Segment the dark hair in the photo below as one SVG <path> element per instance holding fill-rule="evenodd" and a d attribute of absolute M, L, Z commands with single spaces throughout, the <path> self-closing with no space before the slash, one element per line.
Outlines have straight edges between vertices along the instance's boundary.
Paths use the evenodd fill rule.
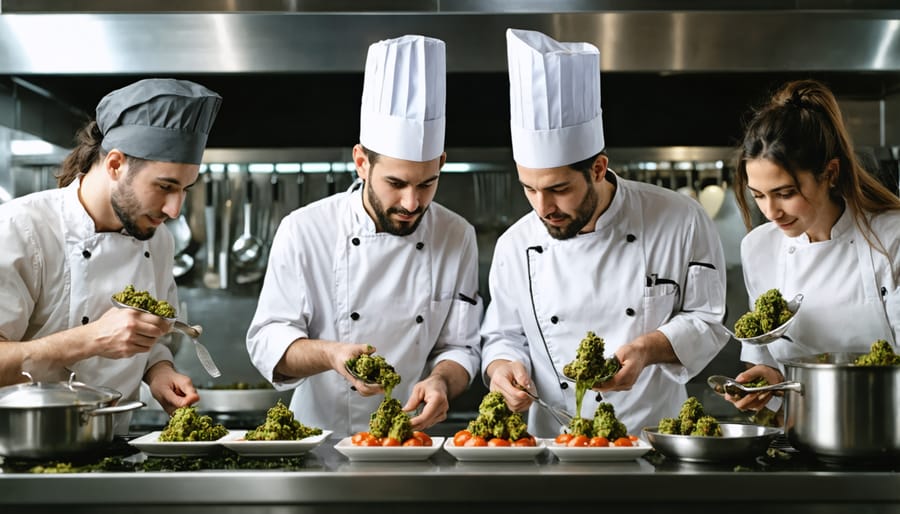
<path fill-rule="evenodd" d="M 362 148 L 370 164 L 370 167 L 374 167 L 380 156 L 380 154 L 374 151 L 369 149 L 363 145 L 361 145 Z"/>
<path fill-rule="evenodd" d="M 580 172 L 589 183 L 591 182 L 591 172 L 593 168 L 593 164 L 600 155 L 605 154 L 605 151 L 601 151 L 591 157 L 568 165 L 568 167 L 576 171 Z"/>
<path fill-rule="evenodd" d="M 797 175 L 799 171 L 810 171 L 817 182 L 827 179 L 824 174 L 828 163 L 834 159 L 839 160 L 839 169 L 831 192 L 832 200 L 839 204 L 844 202 L 851 210 L 855 222 L 870 245 L 882 252 L 886 251 L 872 231 L 868 214 L 900 209 L 900 200 L 862 167 L 856 156 L 851 139 L 844 124 L 839 106 L 832 92 L 822 83 L 812 80 L 801 80 L 787 83 L 773 95 L 768 104 L 755 112 L 746 128 L 739 154 L 734 180 L 734 192 L 747 230 L 752 228 L 750 204 L 745 195 L 747 184 L 747 160 L 766 159 L 785 169 L 792 177 L 799 190 Z"/>
<path fill-rule="evenodd" d="M 76 146 L 67 156 L 61 164 L 59 173 L 56 175 L 58 187 L 65 187 L 75 180 L 78 176 L 87 173 L 95 163 L 103 159 L 107 153 L 101 146 L 103 135 L 96 121 L 92 120 L 79 130 L 76 135 Z M 139 171 L 148 161 L 144 159 L 125 155 L 131 173 Z"/>

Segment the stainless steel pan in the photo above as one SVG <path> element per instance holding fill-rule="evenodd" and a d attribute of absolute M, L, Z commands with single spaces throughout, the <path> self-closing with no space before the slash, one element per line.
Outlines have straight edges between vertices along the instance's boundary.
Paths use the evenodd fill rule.
<path fill-rule="evenodd" d="M 145 404 L 139 401 L 131 401 L 116 405 L 121 393 L 110 388 L 90 386 L 74 380 L 74 373 L 67 382 L 25 383 L 0 388 L 0 455 L 23 458 L 55 458 L 87 451 L 104 445 L 113 439 L 113 414 L 141 408 Z"/>

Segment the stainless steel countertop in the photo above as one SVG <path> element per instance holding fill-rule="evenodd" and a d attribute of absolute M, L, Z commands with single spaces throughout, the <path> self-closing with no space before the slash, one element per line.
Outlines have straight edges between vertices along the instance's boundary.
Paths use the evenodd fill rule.
<path fill-rule="evenodd" d="M 529 462 L 459 462 L 443 450 L 422 462 L 351 462 L 334 449 L 335 439 L 328 440 L 308 455 L 304 469 L 297 471 L 236 471 L 93 473 L 54 475 L 0 474 L 0 504 L 5 512 L 14 507 L 34 513 L 36 507 L 89 509 L 110 505 L 146 508 L 156 505 L 193 505 L 191 512 L 236 504 L 273 508 L 280 505 L 363 505 L 367 512 L 379 512 L 378 505 L 427 505 L 444 507 L 464 501 L 487 505 L 518 503 L 525 511 L 547 502 L 577 504 L 626 502 L 630 505 L 724 505 L 744 502 L 754 506 L 791 504 L 794 512 L 826 505 L 865 505 L 869 512 L 900 512 L 900 468 L 830 468 L 821 464 L 798 463 L 735 473 L 733 464 L 693 464 L 665 461 L 655 465 L 644 458 L 625 462 L 561 463 L 548 451 Z"/>

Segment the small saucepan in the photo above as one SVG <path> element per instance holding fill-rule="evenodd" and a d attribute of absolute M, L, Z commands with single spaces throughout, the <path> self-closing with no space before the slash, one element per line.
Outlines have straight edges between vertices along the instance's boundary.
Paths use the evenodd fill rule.
<path fill-rule="evenodd" d="M 91 386 L 75 381 L 72 373 L 68 382 L 32 382 L 13 385 L 0 388 L 0 455 L 21 458 L 54 458 L 86 452 L 103 446 L 113 439 L 113 414 L 134 410 L 144 406 L 144 402 L 132 401 L 116 404 L 122 394 L 114 389 Z"/>

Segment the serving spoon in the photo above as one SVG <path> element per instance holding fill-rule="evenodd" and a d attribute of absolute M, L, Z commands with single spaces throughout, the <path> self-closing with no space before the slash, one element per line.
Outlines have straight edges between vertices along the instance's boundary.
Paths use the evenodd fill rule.
<path fill-rule="evenodd" d="M 381 386 L 378 382 L 370 381 L 368 378 L 358 374 L 349 364 L 345 362 L 344 366 L 346 371 L 353 377 L 367 385 Z"/>
<path fill-rule="evenodd" d="M 553 418 L 561 425 L 565 427 L 569 426 L 573 418 L 573 416 L 562 409 L 554 406 L 541 399 L 538 395 L 533 393 L 523 385 L 513 382 L 514 385 L 520 390 L 526 393 L 535 402 L 550 413 Z"/>
<path fill-rule="evenodd" d="M 749 394 L 771 391 L 789 391 L 802 392 L 802 385 L 798 382 L 792 382 L 790 381 L 758 387 L 748 387 L 731 378 L 720 375 L 712 375 L 707 378 L 707 383 L 717 394 L 722 395 L 728 394 L 734 396 L 739 396 L 735 393 Z"/>
<path fill-rule="evenodd" d="M 175 318 L 162 318 L 172 324 L 173 329 L 181 332 L 189 337 L 194 344 L 195 352 L 201 364 L 210 376 L 215 377 L 221 376 L 221 373 L 207 348 L 197 340 L 202 334 L 202 326 L 198 325 L 189 325 Z M 147 310 L 120 302 L 113 297 L 112 302 L 116 307 L 132 309 L 157 316 L 158 315 Z"/>
<path fill-rule="evenodd" d="M 803 294 L 798 293 L 788 302 L 787 307 L 794 314 L 785 323 L 766 333 L 750 338 L 742 338 L 738 337 L 729 329 L 725 326 L 725 330 L 735 339 L 740 342 L 755 345 L 765 345 L 782 338 L 795 319 L 804 298 Z"/>
<path fill-rule="evenodd" d="M 614 365 L 614 370 L 602 376 L 596 378 L 592 386 L 592 388 L 597 386 L 611 379 L 621 368 L 621 363 L 618 359 L 614 354 L 613 356 L 605 360 L 607 363 L 612 362 Z M 577 381 L 570 377 L 563 374 L 563 378 L 568 381 L 574 383 Z"/>

